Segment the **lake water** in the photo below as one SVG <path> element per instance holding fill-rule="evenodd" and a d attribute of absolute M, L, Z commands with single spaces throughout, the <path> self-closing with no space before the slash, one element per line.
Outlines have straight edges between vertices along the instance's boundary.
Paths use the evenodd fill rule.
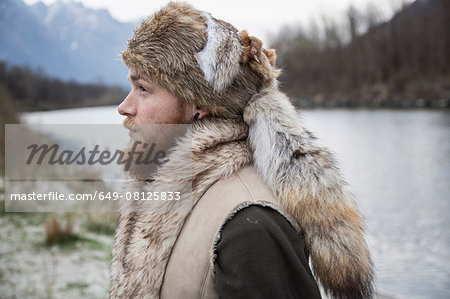
<path fill-rule="evenodd" d="M 373 257 L 376 269 L 378 293 L 394 298 L 450 298 L 450 115 L 450 111 L 396 110 L 307 110 L 300 112 L 301 117 L 309 129 L 319 138 L 319 142 L 333 151 L 340 162 L 342 171 L 366 220 L 368 233 L 367 238 Z M 30 123 L 61 124 L 84 123 L 97 123 L 116 124 L 121 122 L 122 117 L 118 115 L 116 107 L 99 107 L 24 114 L 23 121 Z"/>

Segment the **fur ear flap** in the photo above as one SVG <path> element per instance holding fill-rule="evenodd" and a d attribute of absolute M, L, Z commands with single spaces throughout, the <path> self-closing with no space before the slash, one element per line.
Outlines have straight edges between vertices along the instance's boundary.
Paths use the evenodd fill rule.
<path fill-rule="evenodd" d="M 208 36 L 206 45 L 196 56 L 199 65 L 204 74 L 205 79 L 214 90 L 214 91 L 219 92 L 227 88 L 233 81 L 236 76 L 239 72 L 239 66 L 242 50 L 242 46 L 236 32 L 232 26 L 222 21 L 214 19 L 209 13 L 203 12 L 202 14 L 205 18 L 207 22 L 207 32 Z"/>

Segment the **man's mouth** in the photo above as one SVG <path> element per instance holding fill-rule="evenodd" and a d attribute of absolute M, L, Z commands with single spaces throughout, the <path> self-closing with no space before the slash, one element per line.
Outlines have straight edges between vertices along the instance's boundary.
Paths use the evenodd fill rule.
<path fill-rule="evenodd" d="M 128 118 L 124 120 L 123 124 L 125 128 L 129 130 L 129 136 L 131 137 L 135 136 L 138 131 L 137 128 L 136 124 L 135 124 L 130 120 Z"/>

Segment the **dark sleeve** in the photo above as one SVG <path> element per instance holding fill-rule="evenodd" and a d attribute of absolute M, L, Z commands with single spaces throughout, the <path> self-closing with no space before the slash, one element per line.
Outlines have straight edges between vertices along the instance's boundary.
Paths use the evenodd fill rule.
<path fill-rule="evenodd" d="M 221 238 L 216 247 L 217 256 L 214 265 L 216 275 L 215 288 L 221 298 L 320 298 L 320 293 L 318 287 L 309 267 L 305 252 L 304 240 L 281 214 L 272 208 L 253 205 L 240 211 L 224 225 Z"/>

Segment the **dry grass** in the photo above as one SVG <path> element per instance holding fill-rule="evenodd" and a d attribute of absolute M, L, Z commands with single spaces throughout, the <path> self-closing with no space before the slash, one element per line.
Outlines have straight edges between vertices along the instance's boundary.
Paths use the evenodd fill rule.
<path fill-rule="evenodd" d="M 46 244 L 48 245 L 59 244 L 63 244 L 72 241 L 74 236 L 73 231 L 73 225 L 71 217 L 66 217 L 65 223 L 63 223 L 59 220 L 57 216 L 53 216 L 45 225 L 46 233 Z"/>

